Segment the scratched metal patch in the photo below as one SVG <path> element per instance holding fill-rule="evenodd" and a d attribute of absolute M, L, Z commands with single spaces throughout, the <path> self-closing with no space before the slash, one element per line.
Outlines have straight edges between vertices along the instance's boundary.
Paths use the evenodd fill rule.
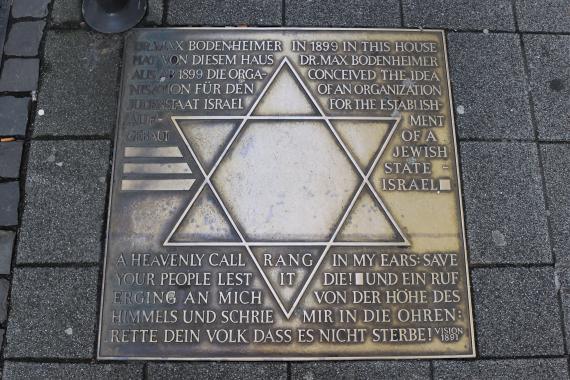
<path fill-rule="evenodd" d="M 138 29 L 126 37 L 109 211 L 98 351 L 99 359 L 236 360 L 312 360 L 474 357 L 474 336 L 456 144 L 444 34 L 440 31 L 367 29 L 237 28 Z"/>

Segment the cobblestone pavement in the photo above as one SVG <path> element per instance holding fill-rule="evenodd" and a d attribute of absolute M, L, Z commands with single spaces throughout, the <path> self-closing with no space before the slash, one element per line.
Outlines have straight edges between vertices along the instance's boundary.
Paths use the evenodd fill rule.
<path fill-rule="evenodd" d="M 472 379 L 506 378 L 521 379 L 568 379 L 568 341 L 570 337 L 570 84 L 570 2 L 566 0 L 351 0 L 150 0 L 143 26 L 218 26 L 223 25 L 365 27 L 425 27 L 446 29 L 460 149 L 473 291 L 478 359 L 463 361 L 389 361 L 297 363 L 150 363 L 96 362 L 95 355 L 97 317 L 101 279 L 106 209 L 123 35 L 107 36 L 90 32 L 81 21 L 81 0 L 13 0 L 7 35 L 0 34 L 3 51 L 0 88 L 0 327 L 3 339 L 1 363 L 4 379 L 77 379 L 266 378 L 299 379 L 339 378 Z"/>

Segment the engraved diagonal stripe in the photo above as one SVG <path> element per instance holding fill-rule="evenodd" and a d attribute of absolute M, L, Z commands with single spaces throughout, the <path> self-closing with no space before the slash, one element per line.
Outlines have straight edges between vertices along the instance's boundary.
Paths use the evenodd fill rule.
<path fill-rule="evenodd" d="M 175 146 L 168 146 L 166 147 L 125 147 L 124 153 L 125 157 L 167 157 L 182 158 L 183 156 L 179 148 Z"/>
<path fill-rule="evenodd" d="M 191 174 L 192 172 L 188 164 L 184 162 L 182 163 L 125 163 L 123 167 L 123 173 L 128 174 Z"/>
<path fill-rule="evenodd" d="M 123 179 L 121 182 L 121 190 L 124 191 L 185 191 L 190 189 L 195 181 L 195 179 L 176 179 L 154 180 L 139 180 Z"/>

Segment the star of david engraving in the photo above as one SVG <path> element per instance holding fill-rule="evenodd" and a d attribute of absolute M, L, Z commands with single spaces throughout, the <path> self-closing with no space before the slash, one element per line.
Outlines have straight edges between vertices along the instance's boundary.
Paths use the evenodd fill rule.
<path fill-rule="evenodd" d="M 172 121 L 204 178 L 195 194 L 165 240 L 164 246 L 232 246 L 245 248 L 286 318 L 290 318 L 328 252 L 333 246 L 408 246 L 409 241 L 372 185 L 370 178 L 401 119 L 390 117 L 355 117 L 327 116 L 289 60 L 284 57 L 245 116 L 171 116 Z M 279 264 L 289 267 L 285 275 Z M 283 263 L 283 257 L 289 257 L 291 262 Z"/>

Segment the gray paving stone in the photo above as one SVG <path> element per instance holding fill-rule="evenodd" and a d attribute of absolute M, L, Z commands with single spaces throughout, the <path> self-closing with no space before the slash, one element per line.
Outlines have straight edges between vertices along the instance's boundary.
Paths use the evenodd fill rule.
<path fill-rule="evenodd" d="M 23 141 L 14 141 L 12 142 L 0 142 L 0 177 L 9 178 L 19 178 L 21 157 L 22 157 Z"/>
<path fill-rule="evenodd" d="M 415 379 L 431 379 L 429 362 L 425 361 L 421 362 L 401 361 L 396 362 L 384 361 L 368 361 L 366 362 L 313 362 L 293 363 L 291 366 L 291 379 L 295 380 L 340 379 L 406 379 L 410 380 Z"/>
<path fill-rule="evenodd" d="M 545 205 L 538 159 L 538 151 L 536 145 L 531 143 L 504 143 L 464 142 L 461 145 L 461 156 L 467 232 L 471 263 L 552 263 L 552 257 L 549 244 Z"/>
<path fill-rule="evenodd" d="M 480 0 L 476 1 L 466 0 L 402 0 L 405 25 L 416 27 L 433 27 L 455 29 L 476 29 L 481 30 L 485 29 L 498 30 L 514 30 L 514 18 L 512 10 L 512 4 L 510 0 Z"/>
<path fill-rule="evenodd" d="M 34 127 L 34 135 L 80 135 L 109 134 L 114 125 L 117 105 L 118 87 L 118 70 L 120 62 L 120 54 L 121 36 L 115 35 L 111 36 L 83 31 L 49 31 L 46 38 L 44 62 L 42 69 L 42 87 L 39 92 L 38 110 L 43 108 L 45 115 L 36 117 Z"/>
<path fill-rule="evenodd" d="M 533 100 L 539 138 L 551 140 L 570 140 L 570 36 L 536 35 L 524 35 L 525 49 L 528 61 Z"/>
<path fill-rule="evenodd" d="M 59 26 L 66 25 L 70 25 L 77 26 L 82 20 L 82 13 L 81 9 L 82 5 L 82 0 L 54 0 L 54 1 L 50 17 L 50 25 L 55 25 Z"/>
<path fill-rule="evenodd" d="M 45 21 L 33 21 L 31 22 L 21 22 L 13 24 L 9 33 L 7 41 L 4 48 L 4 53 L 8 55 L 19 56 L 37 56 L 41 39 L 45 25 Z"/>
<path fill-rule="evenodd" d="M 34 358 L 92 358 L 95 336 L 94 329 L 96 318 L 98 268 L 17 268 L 14 273 L 11 296 L 11 310 L 6 339 L 5 357 L 15 358 L 19 357 Z"/>
<path fill-rule="evenodd" d="M 348 1 L 340 0 L 318 1 L 294 0 L 286 0 L 286 25 L 291 26 L 333 26 L 362 27 L 366 26 L 373 27 L 399 27 L 401 23 L 400 9 L 398 0 L 389 0 L 380 2 L 373 0 L 358 0 Z"/>
<path fill-rule="evenodd" d="M 58 379 L 75 380 L 115 380 L 142 379 L 142 364 L 98 364 L 42 363 L 31 363 L 6 361 L 4 365 L 3 379 L 8 380 L 24 379 L 33 380 Z"/>
<path fill-rule="evenodd" d="M 163 16 L 164 8 L 164 0 L 148 0 L 148 8 L 147 13 L 144 18 L 144 22 L 150 24 L 157 25 L 161 25 Z"/>
<path fill-rule="evenodd" d="M 219 363 L 149 363 L 148 368 L 148 380 L 165 379 L 206 379 L 227 380 L 250 379 L 254 378 L 259 379 L 278 379 L 285 380 L 287 377 L 287 367 L 286 363 L 263 362 L 257 363 Z"/>
<path fill-rule="evenodd" d="M 530 359 L 508 360 L 463 361 L 434 361 L 434 379 L 439 380 L 467 380 L 508 379 L 517 379 L 521 380 L 530 379 L 542 379 L 557 380 L 569 379 L 568 364 L 564 358 L 558 359 Z"/>
<path fill-rule="evenodd" d="M 12 257 L 15 237 L 15 233 L 11 231 L 6 231 L 0 230 L 0 274 L 10 274 L 11 264 Z"/>
<path fill-rule="evenodd" d="M 482 357 L 498 357 L 557 355 L 564 355 L 564 349 L 562 339 L 561 318 L 554 281 L 554 269 L 542 267 L 540 268 L 509 268 L 475 269 L 471 271 L 474 294 L 474 307 L 478 353 Z"/>
<path fill-rule="evenodd" d="M 260 26 L 275 25 L 280 25 L 282 16 L 281 8 L 282 4 L 282 0 L 228 0 L 224 1 L 212 0 L 196 0 L 192 1 L 182 0 L 170 0 L 168 4 L 167 24 L 172 25 L 207 25 L 211 26 L 240 25 Z"/>
<path fill-rule="evenodd" d="M 51 0 L 13 0 L 12 9 L 12 18 L 22 18 L 26 17 L 35 18 L 45 18 L 48 14 L 48 6 Z"/>
<path fill-rule="evenodd" d="M 31 144 L 26 183 L 26 197 L 22 220 L 18 250 L 18 263 L 41 262 L 95 262 L 99 260 L 106 191 L 106 179 L 109 163 L 109 141 L 33 141 Z"/>
<path fill-rule="evenodd" d="M 39 71 L 39 59 L 29 59 L 13 58 L 5 60 L 0 79 L 0 92 L 29 92 L 37 90 Z"/>
<path fill-rule="evenodd" d="M 18 217 L 19 195 L 19 182 L 10 182 L 0 183 L 0 226 L 10 226 L 18 224 Z"/>
<path fill-rule="evenodd" d="M 570 32 L 570 3 L 566 0 L 516 0 L 515 4 L 519 30 L 523 31 L 538 32 Z"/>
<path fill-rule="evenodd" d="M 452 82 L 455 107 L 463 106 L 463 113 L 455 112 L 460 138 L 500 139 L 505 138 L 514 139 L 533 138 L 534 134 L 528 98 L 528 85 L 525 73 L 519 37 L 514 34 L 450 33 L 448 37 L 449 45 L 450 73 Z"/>
<path fill-rule="evenodd" d="M 5 96 L 0 98 L 0 136 L 23 136 L 26 132 L 28 117 L 28 111 L 30 103 L 30 97 L 21 98 L 17 98 L 9 96 Z"/>
<path fill-rule="evenodd" d="M 553 248 L 557 262 L 570 265 L 570 252 L 568 248 L 570 245 L 570 193 L 566 190 L 570 188 L 570 144 L 557 145 L 549 144 L 542 144 L 541 149 L 546 187 L 546 196 L 548 208 L 548 217 L 550 221 L 551 237 Z"/>
<path fill-rule="evenodd" d="M 10 283 L 8 280 L 4 279 L 0 279 L 0 324 L 4 324 L 6 322 L 8 311 L 8 297 L 10 289 Z"/>

